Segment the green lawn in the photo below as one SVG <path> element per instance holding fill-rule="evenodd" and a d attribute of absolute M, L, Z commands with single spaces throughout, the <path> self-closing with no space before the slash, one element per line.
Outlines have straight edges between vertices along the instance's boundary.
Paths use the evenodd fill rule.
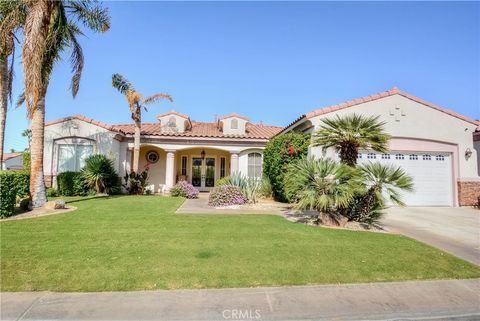
<path fill-rule="evenodd" d="M 403 236 L 363 232 L 355 232 L 314 227 L 291 223 L 281 217 L 264 215 L 175 215 L 174 211 L 181 203 L 182 199 L 151 196 L 120 196 L 120 197 L 68 200 L 79 209 L 70 213 L 40 218 L 1 222 L 1 291 L 16 291 L 49 290 L 56 291 L 98 291 L 222 287 L 248 287 L 264 285 L 286 285 L 382 281 L 419 279 L 480 277 L 480 268 L 452 256 Z"/>

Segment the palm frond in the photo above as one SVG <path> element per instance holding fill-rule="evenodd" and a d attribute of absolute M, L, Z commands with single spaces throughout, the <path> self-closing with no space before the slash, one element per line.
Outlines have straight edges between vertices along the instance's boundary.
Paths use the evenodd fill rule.
<path fill-rule="evenodd" d="M 171 102 L 173 102 L 173 101 L 172 97 L 168 94 L 162 93 L 158 93 L 148 97 L 143 100 L 143 103 L 147 105 L 150 104 L 157 102 L 158 100 L 165 99 Z"/>
<path fill-rule="evenodd" d="M 131 82 L 130 82 L 123 76 L 120 74 L 116 73 L 112 75 L 112 86 L 120 92 L 121 93 L 126 95 L 127 91 L 131 92 L 135 91 L 135 90 Z"/>
<path fill-rule="evenodd" d="M 107 8 L 90 1 L 68 1 L 65 6 L 73 15 L 87 27 L 96 32 L 105 32 L 109 30 L 110 26 L 110 16 Z"/>
<path fill-rule="evenodd" d="M 78 28 L 75 26 L 70 24 L 68 30 L 69 40 L 72 46 L 72 52 L 71 56 L 72 70 L 73 74 L 71 84 L 72 96 L 75 98 L 78 92 L 80 84 L 81 77 L 84 65 L 84 60 L 83 51 L 75 36 L 75 30 Z"/>

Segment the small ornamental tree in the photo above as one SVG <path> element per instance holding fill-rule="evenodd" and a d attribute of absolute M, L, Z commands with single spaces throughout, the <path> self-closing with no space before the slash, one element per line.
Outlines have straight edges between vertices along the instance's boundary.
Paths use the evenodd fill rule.
<path fill-rule="evenodd" d="M 289 201 L 284 189 L 284 180 L 287 167 L 289 164 L 307 155 L 311 139 L 309 134 L 293 132 L 289 132 L 274 137 L 268 142 L 263 155 L 263 174 L 270 180 L 274 197 L 280 201 Z"/>

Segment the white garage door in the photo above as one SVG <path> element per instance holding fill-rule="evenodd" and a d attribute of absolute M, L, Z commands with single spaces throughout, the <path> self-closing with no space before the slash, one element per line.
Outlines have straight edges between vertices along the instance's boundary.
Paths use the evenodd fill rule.
<path fill-rule="evenodd" d="M 435 153 L 417 152 L 393 151 L 388 154 L 382 154 L 370 152 L 362 152 L 359 156 L 359 163 L 371 161 L 377 161 L 386 164 L 392 164 L 400 166 L 410 175 L 413 177 L 415 191 L 412 193 L 403 193 L 403 199 L 406 204 L 412 206 L 453 206 L 452 175 L 452 158 L 450 153 Z"/>

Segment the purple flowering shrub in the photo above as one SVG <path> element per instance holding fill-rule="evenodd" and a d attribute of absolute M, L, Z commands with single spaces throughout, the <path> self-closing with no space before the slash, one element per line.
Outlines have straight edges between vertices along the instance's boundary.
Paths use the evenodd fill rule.
<path fill-rule="evenodd" d="M 208 202 L 209 206 L 217 207 L 235 205 L 241 205 L 247 203 L 248 200 L 246 196 L 244 195 L 239 187 L 230 185 L 223 185 L 215 188 L 210 192 L 209 196 L 209 200 Z"/>
<path fill-rule="evenodd" d="M 176 197 L 184 197 L 189 199 L 193 199 L 198 198 L 199 190 L 192 185 L 186 181 L 180 181 L 170 189 L 170 195 Z"/>

